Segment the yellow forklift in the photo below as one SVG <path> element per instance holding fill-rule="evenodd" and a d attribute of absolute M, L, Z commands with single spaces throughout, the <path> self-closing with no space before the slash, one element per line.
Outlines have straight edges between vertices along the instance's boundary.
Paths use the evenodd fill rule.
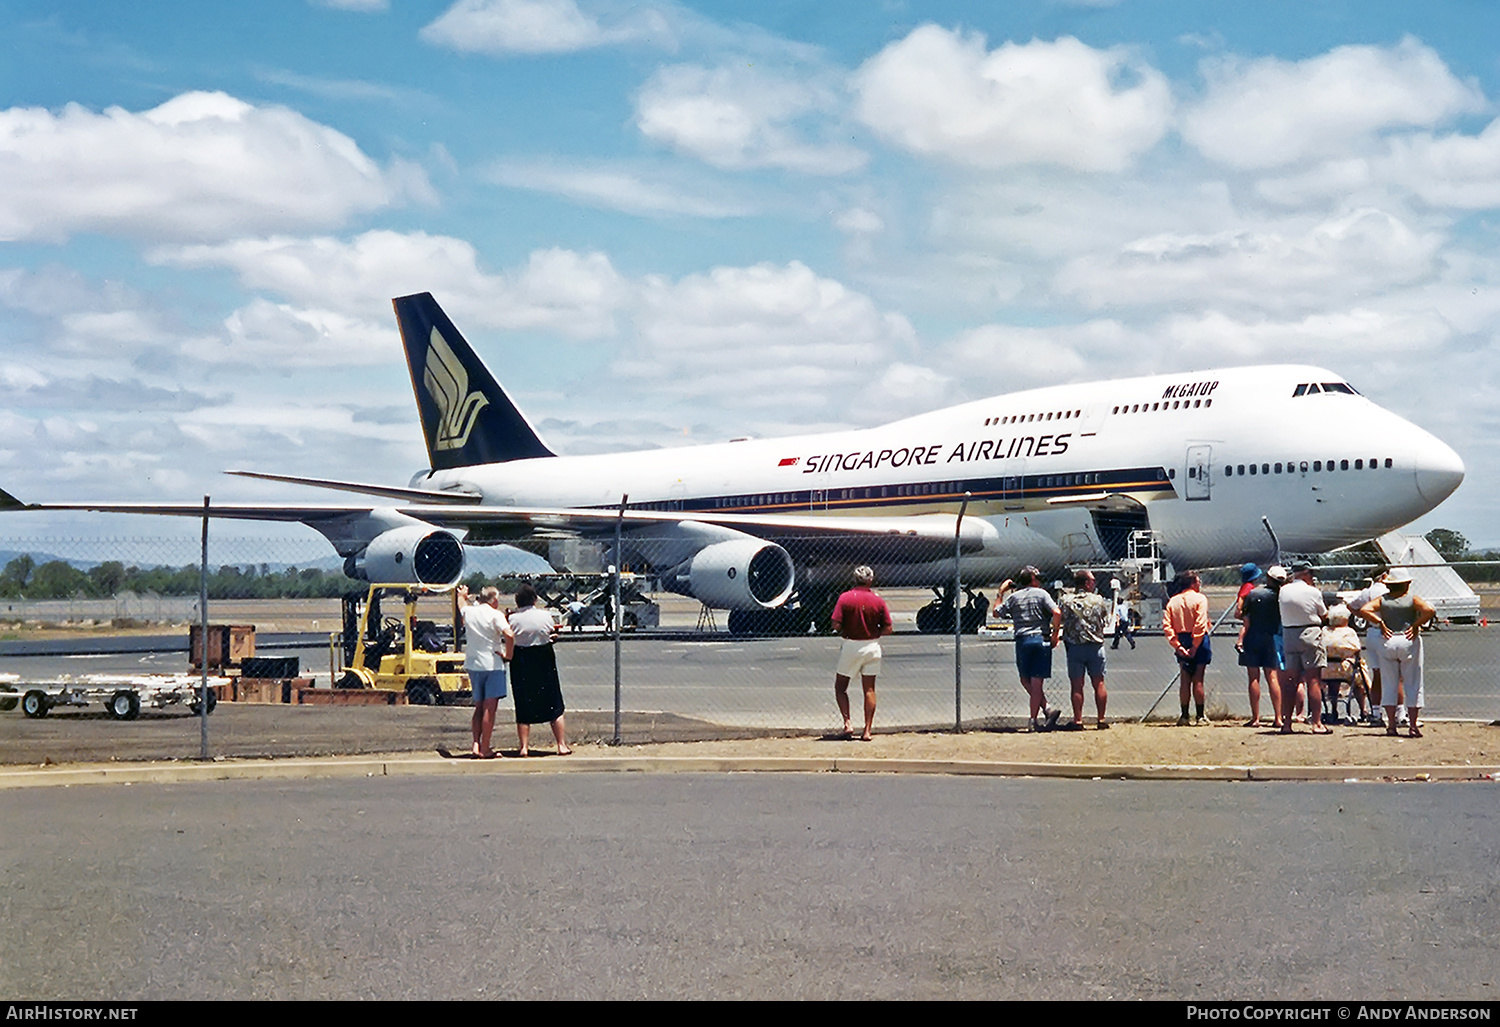
<path fill-rule="evenodd" d="M 335 688 L 367 688 L 404 692 L 409 703 L 420 705 L 441 705 L 468 695 L 469 683 L 464 671 L 463 626 L 455 590 L 410 584 L 369 584 L 367 591 L 345 594 L 342 605 L 343 631 L 330 638 L 330 664 Z M 443 597 L 448 608 L 448 624 L 418 617 L 418 601 L 425 596 Z M 388 608 L 393 600 L 401 604 L 401 616 L 383 615 L 382 600 Z"/>

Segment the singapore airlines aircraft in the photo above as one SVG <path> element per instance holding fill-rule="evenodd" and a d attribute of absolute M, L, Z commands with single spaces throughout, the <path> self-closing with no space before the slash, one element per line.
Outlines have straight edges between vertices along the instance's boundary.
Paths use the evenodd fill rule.
<path fill-rule="evenodd" d="M 302 522 L 322 533 L 346 559 L 346 572 L 369 580 L 451 584 L 463 574 L 463 546 L 509 542 L 536 547 L 557 538 L 609 539 L 620 526 L 626 563 L 651 570 L 666 587 L 746 617 L 787 607 L 843 586 L 854 563 L 870 563 L 884 585 L 940 585 L 952 581 L 956 531 L 965 582 L 997 581 L 1029 563 L 1052 569 L 1120 560 L 1132 531 L 1154 531 L 1162 557 L 1180 569 L 1267 560 L 1279 551 L 1323 552 L 1380 535 L 1429 512 L 1458 487 L 1465 471 L 1456 453 L 1433 435 L 1376 405 L 1331 370 L 1297 365 L 1247 367 L 1048 387 L 981 400 L 868 429 L 671 449 L 565 457 L 551 451 L 428 293 L 394 299 L 431 464 L 403 487 L 248 472 L 231 472 L 401 501 L 403 505 L 227 505 L 212 508 L 215 517 Z M 202 506 L 110 503 L 23 504 L 2 493 L 5 509 L 89 510 L 201 516 Z M 967 494 L 967 517 L 956 519 Z"/>

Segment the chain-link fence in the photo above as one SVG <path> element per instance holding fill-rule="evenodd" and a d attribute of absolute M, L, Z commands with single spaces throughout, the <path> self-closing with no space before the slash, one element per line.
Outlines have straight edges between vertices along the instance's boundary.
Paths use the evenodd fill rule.
<path fill-rule="evenodd" d="M 1000 582 L 1016 574 L 1022 561 L 971 548 L 959 557 L 962 636 L 953 635 L 954 539 L 861 540 L 838 536 L 777 539 L 785 560 L 759 560 L 757 544 L 709 551 L 697 540 L 635 533 L 623 538 L 620 599 L 614 599 L 613 546 L 566 543 L 574 571 L 560 574 L 538 554 L 502 546 L 468 548 L 464 578 L 471 586 L 498 583 L 506 610 L 518 585 L 531 583 L 558 622 L 557 662 L 569 710 L 623 713 L 621 741 L 643 740 L 654 718 L 672 718 L 679 738 L 765 731 L 831 733 L 842 724 L 832 698 L 840 645 L 829 618 L 856 565 L 870 564 L 893 617 L 877 676 L 877 730 L 1023 727 L 1029 701 L 1020 684 L 1010 626 L 993 613 Z M 189 539 L 0 539 L 0 672 L 13 682 L 41 676 L 119 671 L 188 672 L 190 626 L 200 621 L 200 541 Z M 293 677 L 312 690 L 353 683 L 351 665 L 379 667 L 381 658 L 407 656 L 413 662 L 376 685 L 405 699 L 464 701 L 450 676 L 462 661 L 451 591 L 424 593 L 410 610 L 395 589 L 376 616 L 368 607 L 367 584 L 344 576 L 344 562 L 320 539 L 219 537 L 210 531 L 207 575 L 209 622 L 256 627 L 256 657 L 298 661 Z M 1104 648 L 1110 719 L 1177 716 L 1177 664 L 1162 634 L 1163 568 L 1091 556 L 1099 588 L 1111 601 Z M 1425 638 L 1428 716 L 1491 719 L 1500 713 L 1500 638 L 1486 627 L 1493 586 L 1475 581 L 1473 624 L 1445 616 Z M 1217 628 L 1205 682 L 1209 717 L 1243 720 L 1248 711 L 1246 672 L 1235 662 L 1237 567 L 1205 574 L 1204 592 Z M 1072 719 L 1064 647 L 1058 646 L 1045 688 L 1047 701 Z M 1344 556 L 1342 566 L 1319 577 L 1328 591 L 1357 585 L 1370 568 Z M 1134 630 L 1115 631 L 1116 598 L 1139 620 Z M 1093 688 L 1085 683 L 1083 716 L 1091 726 L 1095 715 Z M 432 678 L 438 694 L 411 694 L 412 682 Z M 860 683 L 850 687 L 858 720 Z M 758 598 L 778 605 L 750 613 Z M 738 595 L 740 611 L 721 608 Z M 294 689 L 275 694 L 295 701 Z"/>

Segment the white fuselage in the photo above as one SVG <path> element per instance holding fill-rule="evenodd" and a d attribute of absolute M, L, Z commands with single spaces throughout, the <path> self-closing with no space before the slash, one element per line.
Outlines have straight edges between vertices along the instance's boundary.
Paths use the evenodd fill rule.
<path fill-rule="evenodd" d="M 1382 534 L 1430 511 L 1458 486 L 1465 472 L 1457 454 L 1434 436 L 1352 391 L 1338 374 L 1311 366 L 1284 365 L 1220 370 L 1043 388 L 977 401 L 863 430 L 613 454 L 532 459 L 419 474 L 412 484 L 426 489 L 461 487 L 480 493 L 486 505 L 615 508 L 628 493 L 630 507 L 680 513 L 689 521 L 693 512 L 902 517 L 955 514 L 969 492 L 968 514 L 989 522 L 983 552 L 964 560 L 966 578 L 994 579 L 1028 562 L 1046 566 L 1107 562 L 1119 556 L 1119 538 L 1109 536 L 1109 515 L 1090 512 L 1104 502 L 1156 531 L 1163 555 L 1180 568 L 1267 559 L 1275 550 L 1268 523 L 1286 552 L 1322 552 Z M 931 584 L 941 568 L 929 564 L 887 569 L 881 579 L 887 583 Z"/>

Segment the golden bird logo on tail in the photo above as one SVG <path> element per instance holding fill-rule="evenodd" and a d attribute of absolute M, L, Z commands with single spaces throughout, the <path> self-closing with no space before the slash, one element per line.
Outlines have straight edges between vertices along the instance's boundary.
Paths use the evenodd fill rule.
<path fill-rule="evenodd" d="M 469 392 L 468 372 L 435 326 L 431 332 L 423 376 L 423 384 L 438 410 L 438 424 L 433 446 L 435 450 L 461 449 L 467 442 L 480 410 L 490 402 L 480 392 Z"/>

